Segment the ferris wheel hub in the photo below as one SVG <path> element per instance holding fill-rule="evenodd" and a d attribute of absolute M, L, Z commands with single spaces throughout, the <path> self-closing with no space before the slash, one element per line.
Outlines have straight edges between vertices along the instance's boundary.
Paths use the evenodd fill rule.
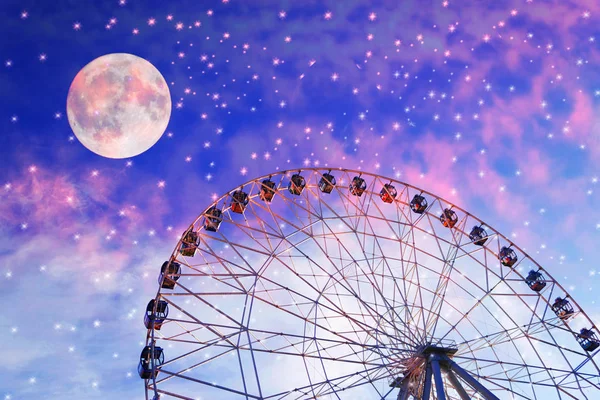
<path fill-rule="evenodd" d="M 449 340 L 445 340 L 441 341 L 433 341 L 423 346 L 419 350 L 419 352 L 426 356 L 433 354 L 444 355 L 450 357 L 454 355 L 458 351 L 458 347 L 455 341 Z"/>
<path fill-rule="evenodd" d="M 458 347 L 454 341 L 448 340 L 439 340 L 430 342 L 419 347 L 415 354 L 403 363 L 406 367 L 401 375 L 391 381 L 390 387 L 399 388 L 398 400 L 407 400 L 411 395 L 416 399 L 424 399 L 429 400 L 432 389 L 432 381 L 434 382 L 438 400 L 445 400 L 446 398 L 442 374 L 446 375 L 450 384 L 463 400 L 470 398 L 457 376 L 470 387 L 474 389 L 486 400 L 499 400 L 495 395 L 479 383 L 477 379 L 455 363 L 451 358 L 458 352 Z"/>

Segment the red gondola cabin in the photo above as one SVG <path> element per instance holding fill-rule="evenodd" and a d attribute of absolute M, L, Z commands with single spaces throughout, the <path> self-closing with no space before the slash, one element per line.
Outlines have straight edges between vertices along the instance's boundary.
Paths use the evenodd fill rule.
<path fill-rule="evenodd" d="M 247 193 L 241 190 L 237 190 L 230 196 L 232 197 L 231 204 L 231 211 L 239 214 L 243 213 L 249 201 L 249 197 Z"/>
<path fill-rule="evenodd" d="M 458 216 L 457 215 L 453 210 L 446 208 L 440 216 L 439 219 L 443 226 L 449 228 L 453 228 L 456 224 L 458 220 Z"/>
<path fill-rule="evenodd" d="M 397 195 L 397 191 L 394 186 L 390 183 L 386 183 L 383 187 L 380 193 L 380 197 L 384 203 L 392 203 L 396 197 Z"/>
<path fill-rule="evenodd" d="M 295 175 L 292 175 L 291 179 L 288 185 L 288 190 L 291 194 L 296 195 L 300 195 L 305 187 L 306 185 L 306 181 L 304 177 L 302 175 L 298 174 L 293 174 Z"/>

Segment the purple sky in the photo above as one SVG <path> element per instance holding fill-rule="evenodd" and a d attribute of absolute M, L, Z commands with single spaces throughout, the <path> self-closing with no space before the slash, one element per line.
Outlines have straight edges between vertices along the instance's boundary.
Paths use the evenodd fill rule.
<path fill-rule="evenodd" d="M 38 2 L 29 0 L 5 3 L 0 8 L 1 54 L 0 79 L 2 101 L 0 147 L 4 165 L 0 171 L 0 341 L 5 345 L 0 370 L 0 399 L 142 399 L 144 387 L 135 370 L 146 332 L 142 322 L 144 306 L 157 290 L 156 277 L 162 261 L 168 258 L 183 230 L 218 196 L 255 177 L 272 171 L 306 167 L 340 167 L 364 170 L 403 181 L 439 195 L 478 216 L 526 250 L 572 294 L 596 324 L 600 323 L 597 297 L 600 244 L 600 4 L 596 1 L 366 1 L 170 1 Z M 166 133 L 150 150 L 131 159 L 107 159 L 90 152 L 74 137 L 66 117 L 67 90 L 78 71 L 97 56 L 118 52 L 133 53 L 150 61 L 162 73 L 170 87 L 173 109 Z"/>

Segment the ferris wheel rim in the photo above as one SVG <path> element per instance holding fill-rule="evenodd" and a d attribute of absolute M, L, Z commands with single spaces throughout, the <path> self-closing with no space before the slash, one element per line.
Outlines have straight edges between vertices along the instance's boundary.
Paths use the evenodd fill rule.
<path fill-rule="evenodd" d="M 186 229 L 183 234 L 197 226 L 205 214 L 210 208 L 219 204 L 230 197 L 233 192 L 252 184 L 259 183 L 264 179 L 269 179 L 276 176 L 281 176 L 283 183 L 283 178 L 295 173 L 307 172 L 318 173 L 332 172 L 336 171 L 348 174 L 354 173 L 360 176 L 376 178 L 382 181 L 388 181 L 392 184 L 400 185 L 428 196 L 434 199 L 424 214 L 436 217 L 429 209 L 436 199 L 440 205 L 445 204 L 451 209 L 459 211 L 464 214 L 461 219 L 468 217 L 484 226 L 488 232 L 488 237 L 495 235 L 511 247 L 517 250 L 523 255 L 523 259 L 519 261 L 527 260 L 545 274 L 545 281 L 550 282 L 564 293 L 577 308 L 579 313 L 587 320 L 592 329 L 598 329 L 583 309 L 562 285 L 544 268 L 524 250 L 489 224 L 452 202 L 431 192 L 402 181 L 366 171 L 343 168 L 324 168 L 312 167 L 310 168 L 303 168 L 282 170 L 256 177 L 234 187 L 212 201 L 193 221 Z M 182 243 L 182 235 L 169 259 L 175 259 Z M 154 333 L 154 327 L 148 329 L 147 344 Z M 154 300 L 160 299 L 162 290 L 160 285 Z M 597 352 L 587 356 L 588 360 L 597 365 L 593 359 Z M 281 185 L 275 189 L 276 193 L 284 191 L 285 187 Z M 573 332 L 568 326 L 567 321 L 561 320 L 568 329 Z M 254 193 L 249 196 L 254 198 L 259 195 Z M 222 210 L 228 210 L 231 206 L 225 206 Z M 371 191 L 371 196 L 375 195 L 375 191 Z M 546 302 L 550 307 L 550 298 Z M 472 340 L 481 340 L 482 338 L 470 339 Z M 467 232 L 461 233 L 468 236 Z"/>

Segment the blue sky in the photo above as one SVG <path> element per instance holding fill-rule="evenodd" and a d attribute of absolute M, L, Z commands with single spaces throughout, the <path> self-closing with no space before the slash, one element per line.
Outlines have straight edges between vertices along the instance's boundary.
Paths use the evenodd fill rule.
<path fill-rule="evenodd" d="M 474 214 L 514 241 L 568 289 L 593 321 L 600 321 L 597 302 L 600 225 L 599 179 L 600 175 L 600 27 L 600 6 L 593 0 L 575 2 L 531 0 L 442 2 L 328 2 L 246 1 L 98 2 L 5 1 L 0 8 L 2 41 L 0 45 L 0 81 L 2 88 L 0 198 L 0 340 L 5 344 L 4 362 L 0 363 L 0 393 L 6 400 L 50 398 L 64 399 L 143 398 L 143 386 L 135 370 L 146 332 L 142 322 L 144 305 L 157 292 L 156 276 L 161 263 L 170 255 L 182 231 L 217 197 L 248 180 L 273 171 L 309 167 L 358 169 L 393 178 L 433 192 Z M 150 150 L 131 159 L 107 159 L 90 152 L 77 141 L 66 118 L 66 99 L 70 83 L 81 68 L 102 54 L 128 52 L 149 60 L 163 75 L 170 87 L 173 109 L 165 135 Z"/>

